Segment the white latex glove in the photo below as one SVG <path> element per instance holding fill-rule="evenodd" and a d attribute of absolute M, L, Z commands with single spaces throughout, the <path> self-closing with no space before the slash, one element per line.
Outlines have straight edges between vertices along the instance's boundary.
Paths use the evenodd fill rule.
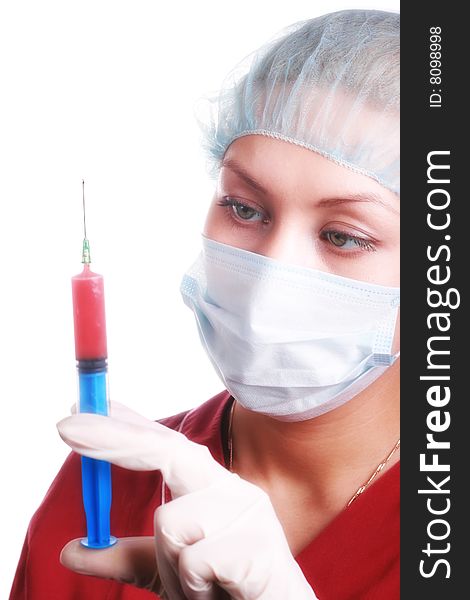
<path fill-rule="evenodd" d="M 76 539 L 64 548 L 61 559 L 66 566 L 79 572 L 125 581 L 151 590 L 170 600 L 213 600 L 230 597 L 237 600 L 316 600 L 316 596 L 291 553 L 285 535 L 268 496 L 262 489 L 230 472 L 214 460 L 206 447 L 188 440 L 184 435 L 143 417 L 123 406 L 114 403 L 110 417 L 88 414 L 76 414 L 58 423 L 58 430 L 64 441 L 75 451 L 83 455 L 108 461 L 125 468 L 136 470 L 159 470 L 172 493 L 173 500 L 155 510 L 155 538 L 123 538 L 114 546 L 106 550 L 95 551 L 81 547 Z"/>

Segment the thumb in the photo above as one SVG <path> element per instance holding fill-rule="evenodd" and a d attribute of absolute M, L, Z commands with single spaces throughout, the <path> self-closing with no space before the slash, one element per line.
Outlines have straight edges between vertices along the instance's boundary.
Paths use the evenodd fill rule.
<path fill-rule="evenodd" d="M 79 539 L 72 540 L 63 548 L 60 557 L 62 565 L 77 573 L 115 580 L 122 583 L 127 583 L 148 590 L 157 594 L 163 594 L 156 561 L 155 540 L 153 536 L 146 537 L 136 537 L 120 538 L 114 546 L 104 549 L 95 550 L 82 546 Z"/>

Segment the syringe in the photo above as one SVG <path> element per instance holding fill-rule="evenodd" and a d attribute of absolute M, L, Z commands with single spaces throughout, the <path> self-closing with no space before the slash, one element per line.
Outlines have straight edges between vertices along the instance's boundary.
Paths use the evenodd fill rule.
<path fill-rule="evenodd" d="M 79 412 L 99 414 L 107 416 L 109 411 L 107 360 L 107 343 L 106 332 L 103 277 L 90 270 L 90 248 L 86 233 L 84 182 L 82 179 L 82 188 L 84 231 L 82 254 L 83 271 L 72 278 L 73 311 L 74 315 L 75 349 L 77 364 L 79 388 Z M 80 541 L 84 546 L 92 548 L 103 548 L 113 545 L 118 540 L 110 534 L 111 483 L 111 465 L 107 462 L 82 456 L 82 491 L 87 527 L 87 537 Z"/>

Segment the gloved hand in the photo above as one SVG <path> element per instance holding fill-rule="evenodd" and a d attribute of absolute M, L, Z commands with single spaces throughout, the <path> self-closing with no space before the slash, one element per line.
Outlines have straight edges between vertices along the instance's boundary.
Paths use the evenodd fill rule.
<path fill-rule="evenodd" d="M 143 417 L 120 404 L 113 403 L 110 417 L 88 414 L 76 414 L 58 423 L 59 434 L 74 451 L 85 456 L 105 460 L 125 468 L 136 470 L 161 470 L 165 482 L 172 492 L 172 501 L 155 510 L 155 538 L 122 538 L 114 547 L 96 552 L 81 547 L 78 541 L 71 542 L 64 548 L 61 559 L 66 566 L 79 572 L 125 581 L 151 590 L 169 600 L 213 600 L 230 597 L 236 600 L 316 600 L 316 596 L 291 553 L 285 535 L 268 496 L 262 489 L 230 472 L 213 459 L 206 447 L 190 441 L 184 435 Z"/>

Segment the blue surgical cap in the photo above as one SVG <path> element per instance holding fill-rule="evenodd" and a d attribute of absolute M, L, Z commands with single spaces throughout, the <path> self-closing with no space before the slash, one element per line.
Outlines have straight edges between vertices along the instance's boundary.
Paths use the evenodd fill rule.
<path fill-rule="evenodd" d="M 216 176 L 227 148 L 234 140 L 247 135 L 263 135 L 287 141 L 312 150 L 341 165 L 372 178 L 388 189 L 399 194 L 399 81 L 399 14 L 375 10 L 342 10 L 291 25 L 272 40 L 245 58 L 229 75 L 217 95 L 203 99 L 206 108 L 205 117 L 198 116 L 203 132 L 203 144 L 208 156 L 211 175 Z"/>

